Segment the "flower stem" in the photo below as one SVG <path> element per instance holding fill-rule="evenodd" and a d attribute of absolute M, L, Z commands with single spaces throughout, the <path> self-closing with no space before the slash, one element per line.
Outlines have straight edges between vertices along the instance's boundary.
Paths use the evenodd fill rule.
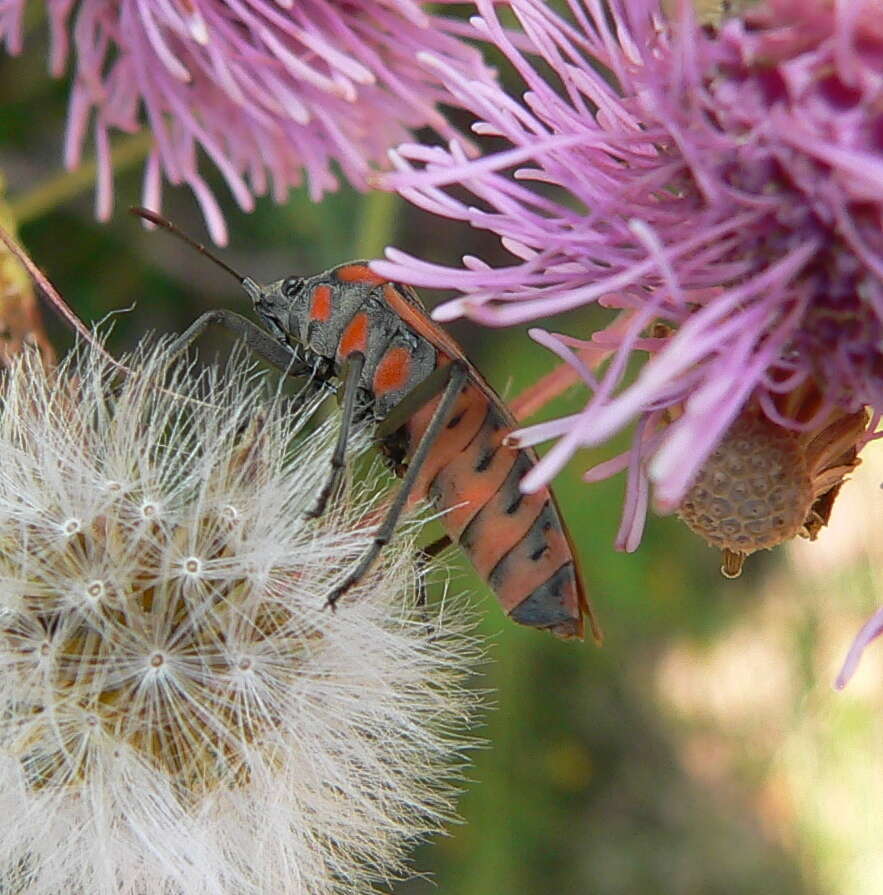
<path fill-rule="evenodd" d="M 375 190 L 367 195 L 362 205 L 362 209 L 354 237 L 354 257 L 370 259 L 380 257 L 384 248 L 394 239 L 401 202 L 400 198 L 394 193 Z"/>

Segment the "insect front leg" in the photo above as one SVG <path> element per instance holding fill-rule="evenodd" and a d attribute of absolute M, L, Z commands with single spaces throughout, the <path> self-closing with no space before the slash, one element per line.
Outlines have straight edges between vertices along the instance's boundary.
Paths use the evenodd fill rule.
<path fill-rule="evenodd" d="M 170 357 L 174 359 L 183 352 L 212 325 L 218 325 L 228 330 L 237 337 L 242 339 L 248 349 L 281 371 L 293 377 L 305 376 L 311 372 L 311 366 L 302 359 L 295 356 L 289 349 L 247 318 L 226 309 L 215 309 L 205 313 L 195 320 L 185 332 L 172 342 L 169 349 Z"/>
<path fill-rule="evenodd" d="M 375 535 L 374 541 L 353 570 L 328 596 L 326 604 L 333 609 L 337 601 L 368 572 L 383 548 L 390 541 L 422 468 L 435 441 L 445 425 L 467 379 L 467 369 L 461 362 L 455 361 L 443 369 L 446 379 L 442 397 L 410 461 L 407 472 L 397 493 Z M 424 402 L 432 395 L 425 397 Z"/>
<path fill-rule="evenodd" d="M 360 352 L 354 352 L 348 356 L 344 379 L 344 394 L 341 421 L 337 439 L 331 459 L 331 472 L 315 504 L 305 515 L 309 518 L 316 518 L 324 513 L 329 498 L 337 491 L 345 469 L 347 447 L 352 431 L 361 376 L 365 363 L 365 356 Z"/>

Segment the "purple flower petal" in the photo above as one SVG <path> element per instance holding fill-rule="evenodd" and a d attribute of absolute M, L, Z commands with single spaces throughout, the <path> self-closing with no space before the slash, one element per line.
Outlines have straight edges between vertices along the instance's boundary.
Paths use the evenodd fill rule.
<path fill-rule="evenodd" d="M 287 4 L 261 0 L 155 0 L 46 0 L 51 36 L 51 71 L 60 75 L 73 51 L 76 67 L 65 147 L 66 166 L 78 166 L 93 113 L 100 170 L 98 212 L 103 219 L 111 213 L 112 190 L 107 162 L 112 131 L 131 132 L 147 124 L 156 140 L 143 193 L 158 197 L 157 168 L 173 184 L 188 183 L 196 193 L 215 237 L 224 233 L 218 202 L 206 196 L 207 185 L 197 167 L 197 150 L 202 149 L 220 171 L 240 207 L 251 210 L 255 195 L 270 190 L 279 202 L 306 178 L 312 199 L 337 187 L 336 167 L 356 188 L 367 189 L 373 169 L 386 161 L 388 151 L 417 128 L 430 126 L 446 140 L 457 134 L 436 106 L 457 104 L 439 78 L 417 60 L 425 52 L 465 80 L 494 81 L 480 54 L 461 39 L 473 30 L 427 4 L 403 0 L 302 0 Z M 5 0 L 0 6 L 0 38 L 11 53 L 21 52 L 23 0 Z"/>
<path fill-rule="evenodd" d="M 843 690 L 856 671 L 864 651 L 869 644 L 883 632 L 883 609 L 879 609 L 864 625 L 855 638 L 850 648 L 835 682 L 835 689 Z"/>
<path fill-rule="evenodd" d="M 635 312 L 635 324 L 620 335 L 583 413 L 519 431 L 512 438 L 525 444 L 552 437 L 558 440 L 521 485 L 527 491 L 546 485 L 579 447 L 599 444 L 653 411 L 672 408 L 665 435 L 643 443 L 639 453 L 660 509 L 675 509 L 703 462 L 749 399 L 774 415 L 781 382 L 817 382 L 826 406 L 883 410 L 883 83 L 883 4 L 878 0 L 833 4 L 819 0 L 766 0 L 716 28 L 698 26 L 688 3 L 677 4 L 674 20 L 653 0 L 569 0 L 564 13 L 539 0 L 511 0 L 520 31 L 503 26 L 500 5 L 480 0 L 474 25 L 506 58 L 522 82 L 513 92 L 454 69 L 442 58 L 421 56 L 477 119 L 474 132 L 503 138 L 503 147 L 479 160 L 471 159 L 458 147 L 400 145 L 384 183 L 427 210 L 495 233 L 514 260 L 494 269 L 473 262 L 453 270 L 389 250 L 376 271 L 417 285 L 455 287 L 462 294 L 434 311 L 439 321 L 465 315 L 485 325 L 512 325 L 596 302 Z M 673 330 L 632 382 L 623 375 L 630 358 L 646 342 L 641 330 L 658 319 Z M 627 519 L 637 520 L 640 494 L 632 471 Z M 635 543 L 636 523 L 626 522 L 619 540 Z"/>

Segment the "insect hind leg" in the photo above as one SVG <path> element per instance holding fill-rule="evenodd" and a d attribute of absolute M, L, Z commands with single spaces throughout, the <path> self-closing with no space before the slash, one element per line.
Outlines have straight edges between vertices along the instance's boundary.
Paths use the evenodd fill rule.
<path fill-rule="evenodd" d="M 447 534 L 419 549 L 417 560 L 417 592 L 415 604 L 422 620 L 426 626 L 430 641 L 435 638 L 435 629 L 428 612 L 428 603 L 426 579 L 426 571 L 431 560 L 452 545 L 452 540 Z"/>
<path fill-rule="evenodd" d="M 326 605 L 333 609 L 340 598 L 352 587 L 360 581 L 371 568 L 383 548 L 390 541 L 422 468 L 437 437 L 442 430 L 467 379 L 467 368 L 461 363 L 455 360 L 446 369 L 448 378 L 438 405 L 411 458 L 406 474 L 399 489 L 375 535 L 374 541 L 353 569 L 339 585 L 332 590 L 326 601 Z"/>

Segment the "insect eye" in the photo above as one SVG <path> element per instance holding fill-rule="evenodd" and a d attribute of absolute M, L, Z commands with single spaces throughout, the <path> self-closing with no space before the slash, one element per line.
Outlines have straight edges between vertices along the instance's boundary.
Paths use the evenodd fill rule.
<path fill-rule="evenodd" d="M 303 282 L 303 278 L 291 277 L 284 281 L 282 288 L 283 294 L 288 298 L 294 298 L 300 292 Z"/>

